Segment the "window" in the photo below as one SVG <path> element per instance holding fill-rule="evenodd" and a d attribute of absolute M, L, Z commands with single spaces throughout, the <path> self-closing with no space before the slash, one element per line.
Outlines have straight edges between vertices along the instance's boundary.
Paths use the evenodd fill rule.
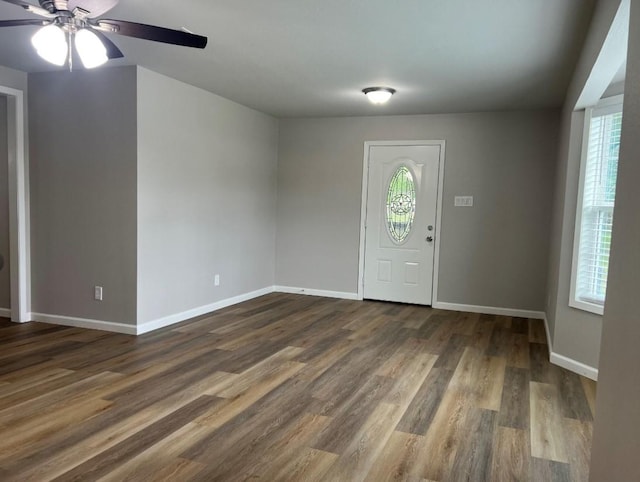
<path fill-rule="evenodd" d="M 387 192 L 386 207 L 386 218 L 388 230 L 392 239 L 399 244 L 405 241 L 411 230 L 414 218 L 416 205 L 416 195 L 414 179 L 409 169 L 405 166 L 400 166 L 395 172 L 390 181 Z"/>
<path fill-rule="evenodd" d="M 578 200 L 571 286 L 570 306 L 599 314 L 603 313 L 606 291 L 618 162 L 622 116 L 622 98 L 620 96 L 602 101 L 595 108 L 587 109 L 585 116 L 585 125 Z"/>

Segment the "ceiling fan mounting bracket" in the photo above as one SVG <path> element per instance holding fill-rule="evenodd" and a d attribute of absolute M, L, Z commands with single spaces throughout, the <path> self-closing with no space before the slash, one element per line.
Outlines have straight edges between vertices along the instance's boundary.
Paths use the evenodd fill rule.
<path fill-rule="evenodd" d="M 89 26 L 88 22 L 83 18 L 74 17 L 74 15 L 70 12 L 62 11 L 57 14 L 64 13 L 63 15 L 59 15 L 54 19 L 54 24 L 58 26 L 68 33 L 75 33 L 79 30 L 85 28 Z M 66 12 L 69 15 L 65 15 Z"/>

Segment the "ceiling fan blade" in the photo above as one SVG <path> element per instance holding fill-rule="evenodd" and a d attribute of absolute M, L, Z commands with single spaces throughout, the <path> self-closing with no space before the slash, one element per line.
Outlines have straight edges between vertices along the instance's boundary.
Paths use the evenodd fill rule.
<path fill-rule="evenodd" d="M 89 18 L 95 18 L 102 15 L 116 6 L 119 0 L 68 0 L 68 7 L 69 11 L 73 11 L 74 9 L 79 8 L 87 12 Z"/>
<path fill-rule="evenodd" d="M 196 48 L 205 48 L 207 43 L 207 37 L 202 36 L 178 30 L 144 24 L 118 20 L 105 19 L 101 19 L 92 24 L 94 27 L 104 31 L 132 37 L 171 44 Z"/>
<path fill-rule="evenodd" d="M 55 17 L 55 15 L 45 9 L 38 6 L 33 5 L 27 2 L 20 0 L 1 0 L 14 5 L 19 6 L 28 11 L 35 14 L 46 17 L 51 18 Z"/>
<path fill-rule="evenodd" d="M 43 26 L 49 24 L 50 22 L 46 20 L 30 19 L 25 19 L 23 20 L 4 20 L 0 21 L 0 28 L 3 27 L 27 26 L 31 25 L 36 26 Z"/>
<path fill-rule="evenodd" d="M 107 51 L 107 57 L 110 59 L 124 58 L 124 55 L 118 47 L 105 35 L 101 32 L 95 29 L 90 30 L 99 37 L 105 47 Z"/>

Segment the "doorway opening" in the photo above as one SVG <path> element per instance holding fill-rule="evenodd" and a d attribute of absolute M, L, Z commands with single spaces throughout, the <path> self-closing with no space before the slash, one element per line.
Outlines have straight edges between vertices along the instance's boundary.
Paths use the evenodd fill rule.
<path fill-rule="evenodd" d="M 7 155 L 8 204 L 9 220 L 9 257 L 3 261 L 8 267 L 10 275 L 10 308 L 10 316 L 12 321 L 21 323 L 30 321 L 30 288 L 29 253 L 28 181 L 25 156 L 24 103 L 24 96 L 21 90 L 0 86 L 0 95 L 6 99 Z"/>

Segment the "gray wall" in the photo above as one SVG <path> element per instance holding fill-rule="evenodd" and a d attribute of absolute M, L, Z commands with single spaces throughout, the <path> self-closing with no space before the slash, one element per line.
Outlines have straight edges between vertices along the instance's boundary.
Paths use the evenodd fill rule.
<path fill-rule="evenodd" d="M 558 112 L 549 112 L 496 113 L 349 118 L 293 119 L 281 121 L 278 190 L 278 214 L 276 283 L 280 285 L 355 293 L 357 289 L 363 147 L 364 141 L 446 139 L 446 158 L 438 301 L 519 309 L 540 310 L 544 308 L 553 168 L 557 147 Z M 453 208 L 454 195 L 473 195 L 475 204 L 471 209 Z"/>
<path fill-rule="evenodd" d="M 621 82 L 612 83 L 607 89 L 604 94 L 602 98 L 610 97 L 618 95 L 623 95 L 624 93 L 625 82 L 621 80 Z"/>
<path fill-rule="evenodd" d="M 637 187 L 640 176 L 640 91 L 640 2 L 634 1 L 631 6 L 631 19 L 624 112 L 610 264 L 601 353 L 600 369 L 593 442 L 590 480 L 594 482 L 604 481 L 623 482 L 640 479 L 640 377 L 637 370 L 640 365 L 640 319 L 638 305 L 638 294 L 640 286 L 640 217 L 640 192 Z"/>
<path fill-rule="evenodd" d="M 0 85 L 11 88 L 19 90 L 26 91 L 27 87 L 28 77 L 26 73 L 8 68 L 0 65 Z"/>
<path fill-rule="evenodd" d="M 197 88 L 140 68 L 138 72 L 138 322 L 142 323 L 210 304 L 220 300 L 274 285 L 274 270 L 278 124 L 275 119 Z M 214 287 L 214 274 L 220 274 L 221 286 Z"/>
<path fill-rule="evenodd" d="M 4 267 L 0 268 L 0 308 L 9 309 L 11 305 L 10 269 L 9 244 L 9 205 L 8 182 L 8 152 L 7 133 L 8 127 L 7 123 L 8 119 L 7 114 L 7 100 L 5 96 L 0 95 L 0 255 L 4 262 Z"/>
<path fill-rule="evenodd" d="M 571 269 L 577 200 L 583 124 L 584 117 L 583 112 L 573 112 L 577 101 L 587 82 L 619 6 L 621 0 L 604 0 L 597 3 L 588 35 L 569 88 L 562 115 L 553 208 L 548 275 L 548 288 L 546 312 L 553 345 L 554 352 L 595 368 L 599 366 L 599 355 L 602 326 L 602 317 L 585 311 L 569 307 Z"/>
<path fill-rule="evenodd" d="M 136 67 L 119 67 L 88 71 L 39 73 L 29 75 L 29 101 L 31 157 L 31 204 L 32 308 L 34 312 L 134 324 L 136 318 Z M 104 287 L 104 302 L 93 301 L 93 289 L 96 284 Z"/>

